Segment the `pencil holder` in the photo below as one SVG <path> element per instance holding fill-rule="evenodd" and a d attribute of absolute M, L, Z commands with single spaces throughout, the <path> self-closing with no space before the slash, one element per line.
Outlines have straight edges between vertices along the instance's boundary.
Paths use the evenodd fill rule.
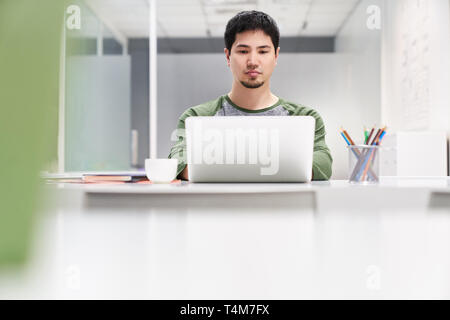
<path fill-rule="evenodd" d="M 349 153 L 349 182 L 352 183 L 364 184 L 379 183 L 379 152 L 380 146 L 374 145 L 348 145 Z"/>

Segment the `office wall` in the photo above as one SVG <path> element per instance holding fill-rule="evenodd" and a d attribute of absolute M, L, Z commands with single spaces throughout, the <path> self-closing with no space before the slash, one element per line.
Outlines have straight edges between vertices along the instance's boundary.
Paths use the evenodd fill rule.
<path fill-rule="evenodd" d="M 359 106 L 360 115 L 355 118 L 358 120 L 362 117 L 368 126 L 380 122 L 381 114 L 380 106 L 381 102 L 381 30 L 375 28 L 370 30 L 367 26 L 367 22 L 369 15 L 366 10 L 370 6 L 375 6 L 381 8 L 381 0 L 364 0 L 359 3 L 336 37 L 336 54 L 345 55 L 348 61 L 347 70 L 347 76 L 348 88 L 351 92 L 349 103 Z M 359 123 L 359 131 L 363 124 Z"/>
<path fill-rule="evenodd" d="M 394 130 L 431 131 L 445 131 L 450 134 L 450 37 L 450 9 L 448 0 L 418 1 L 398 0 L 400 1 L 384 1 L 383 48 L 383 119 L 390 123 Z"/>
<path fill-rule="evenodd" d="M 183 112 L 188 108 L 214 99 L 223 94 L 229 92 L 231 84 L 232 78 L 231 74 L 228 69 L 224 55 L 220 54 L 160 54 L 158 57 L 158 157 L 167 157 L 173 142 L 170 140 L 173 131 L 177 126 L 178 119 Z"/>
<path fill-rule="evenodd" d="M 371 127 L 376 124 L 379 126 L 382 125 L 381 120 L 381 30 L 376 28 L 371 29 L 367 27 L 367 21 L 372 11 L 368 14 L 366 9 L 370 6 L 376 6 L 381 9 L 381 0 L 362 0 L 357 6 L 336 37 L 335 47 L 337 55 L 341 56 L 345 62 L 345 74 L 341 80 L 346 83 L 345 90 L 345 101 L 347 112 L 342 112 L 339 124 L 345 127 L 354 140 L 362 141 L 363 137 L 363 126 Z M 336 161 L 346 166 L 348 162 L 348 153 L 342 142 L 339 147 L 335 152 Z M 336 126 L 335 130 L 340 129 Z"/>

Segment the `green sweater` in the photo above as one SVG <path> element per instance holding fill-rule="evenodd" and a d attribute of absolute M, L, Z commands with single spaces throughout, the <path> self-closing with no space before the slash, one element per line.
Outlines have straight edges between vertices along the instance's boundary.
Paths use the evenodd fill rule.
<path fill-rule="evenodd" d="M 250 110 L 242 108 L 234 104 L 226 94 L 216 99 L 197 106 L 191 107 L 184 112 L 179 119 L 177 130 L 177 140 L 170 152 L 169 157 L 178 159 L 179 163 L 177 173 L 177 177 L 186 166 L 186 144 L 184 132 L 186 118 L 193 116 L 280 116 L 284 115 L 289 116 L 311 116 L 315 118 L 315 134 L 313 160 L 313 180 L 328 180 L 332 172 L 332 159 L 330 151 L 325 142 L 325 129 L 323 121 L 319 114 L 313 109 L 286 101 L 280 98 L 275 104 L 267 108 L 256 110 Z"/>

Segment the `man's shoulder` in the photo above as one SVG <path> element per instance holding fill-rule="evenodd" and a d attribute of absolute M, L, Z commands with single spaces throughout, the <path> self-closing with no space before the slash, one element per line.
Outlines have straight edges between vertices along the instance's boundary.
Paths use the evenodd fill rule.
<path fill-rule="evenodd" d="M 312 116 L 315 118 L 320 118 L 320 116 L 318 112 L 314 109 L 310 107 L 300 104 L 288 101 L 281 99 L 282 101 L 282 106 L 288 111 L 289 111 L 290 115 L 303 116 Z"/>
<path fill-rule="evenodd" d="M 221 96 L 215 99 L 195 106 L 189 108 L 181 115 L 180 120 L 184 120 L 188 117 L 193 116 L 212 116 L 216 114 L 218 110 L 222 107 L 223 96 Z"/>

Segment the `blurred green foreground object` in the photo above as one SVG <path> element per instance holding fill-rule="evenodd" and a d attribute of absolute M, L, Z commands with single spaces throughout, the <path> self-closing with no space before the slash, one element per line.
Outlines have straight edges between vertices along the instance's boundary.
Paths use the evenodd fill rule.
<path fill-rule="evenodd" d="M 20 265 L 26 262 L 32 234 L 38 200 L 38 176 L 45 163 L 56 158 L 58 111 L 58 96 L 60 49 L 60 42 L 64 19 L 64 0 L 0 0 L 0 209 L 0 267 L 7 265 Z"/>

